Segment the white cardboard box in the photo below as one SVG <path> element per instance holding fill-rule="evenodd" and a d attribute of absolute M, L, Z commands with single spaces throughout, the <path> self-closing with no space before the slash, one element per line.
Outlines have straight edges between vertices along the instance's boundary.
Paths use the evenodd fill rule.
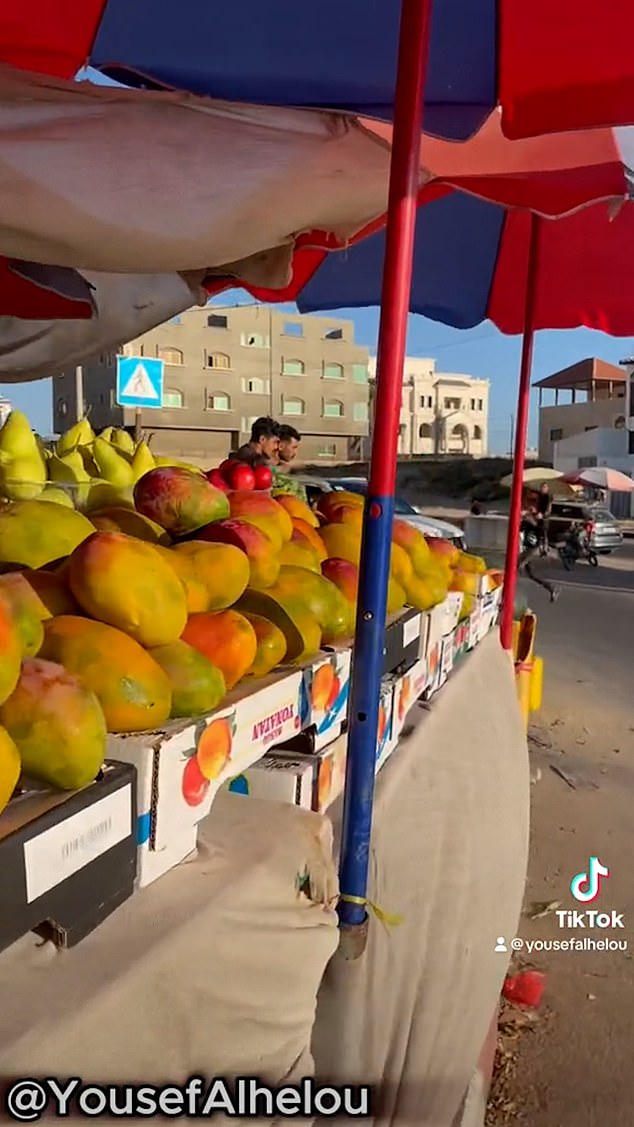
<path fill-rule="evenodd" d="M 325 747 L 339 736 L 347 719 L 349 701 L 352 652 L 350 647 L 343 649 L 334 649 L 330 652 L 322 652 L 309 667 L 303 670 L 303 692 L 308 704 L 308 723 L 315 726 L 315 750 Z"/>
<path fill-rule="evenodd" d="M 326 748 L 307 754 L 273 750 L 227 785 L 232 792 L 244 794 L 257 798 L 290 803 L 323 814 L 343 791 L 345 782 L 347 735 L 342 735 Z"/>

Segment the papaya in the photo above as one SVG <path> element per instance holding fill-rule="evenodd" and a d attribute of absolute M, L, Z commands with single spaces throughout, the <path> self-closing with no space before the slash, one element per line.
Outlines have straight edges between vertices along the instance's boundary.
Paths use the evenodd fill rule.
<path fill-rule="evenodd" d="M 0 727 L 0 814 L 4 810 L 12 796 L 18 781 L 21 770 L 21 762 L 19 752 L 14 742 L 5 728 Z"/>
<path fill-rule="evenodd" d="M 34 657 L 39 651 L 44 638 L 44 629 L 40 612 L 40 601 L 34 591 L 21 573 L 15 572 L 0 576 L 0 590 L 9 604 L 22 644 L 22 657 Z"/>
<path fill-rule="evenodd" d="M 196 541 L 206 541 L 212 543 L 232 545 L 242 551 L 248 558 L 250 567 L 249 586 L 265 589 L 271 586 L 277 579 L 281 563 L 279 558 L 280 540 L 273 541 L 262 528 L 242 519 L 232 518 L 211 523 L 196 533 Z"/>
<path fill-rule="evenodd" d="M 72 593 L 85 613 L 98 620 L 122 630 L 144 646 L 150 647 L 175 641 L 181 634 L 187 620 L 187 602 L 183 585 L 174 571 L 154 546 L 117 532 L 96 531 L 70 555 L 69 580 Z"/>
<path fill-rule="evenodd" d="M 282 630 L 272 622 L 258 615 L 249 614 L 245 616 L 251 624 L 255 632 L 257 641 L 257 649 L 256 656 L 248 674 L 257 677 L 264 677 L 284 661 L 287 651 L 287 644 L 285 636 Z"/>
<path fill-rule="evenodd" d="M 191 561 L 195 574 L 206 587 L 208 599 L 207 610 L 212 611 L 226 609 L 234 604 L 247 587 L 249 581 L 250 569 L 248 557 L 237 547 L 227 544 L 214 543 L 192 540 L 174 546 L 172 550 L 175 555 L 184 555 Z"/>
<path fill-rule="evenodd" d="M 0 592 L 0 704 L 4 702 L 13 692 L 19 680 L 23 649 L 23 643 L 14 618 L 10 604 L 5 595 Z"/>
<path fill-rule="evenodd" d="M 155 545 L 155 550 L 159 552 L 164 560 L 168 563 L 180 580 L 185 593 L 187 612 L 189 614 L 204 612 L 209 609 L 209 594 L 207 586 L 197 570 L 193 558 L 182 553 L 176 553 L 173 549 Z"/>
<path fill-rule="evenodd" d="M 317 553 L 320 563 L 327 558 L 328 554 L 324 543 L 318 531 L 312 526 L 300 519 L 292 519 L 293 528 L 292 541 L 300 543 L 308 542 Z"/>
<path fill-rule="evenodd" d="M 316 516 L 307 503 L 295 495 L 277 492 L 273 489 L 272 494 L 273 499 L 287 511 L 293 523 L 297 519 L 302 521 L 316 529 L 319 527 L 319 522 Z"/>
<path fill-rule="evenodd" d="M 270 592 L 276 597 L 289 598 L 303 602 L 317 620 L 322 630 L 322 640 L 326 645 L 351 635 L 353 628 L 352 617 L 349 604 L 338 588 L 320 574 L 304 568 L 295 566 L 282 566 L 278 580 Z"/>
<path fill-rule="evenodd" d="M 80 679 L 69 673 L 60 665 L 37 658 L 24 661 L 19 681 L 12 694 L 0 707 L 0 725 L 4 727 L 17 746 L 25 773 L 35 779 L 63 790 L 74 790 L 85 786 L 95 779 L 105 759 L 107 734 L 103 712 L 96 696 Z"/>
<path fill-rule="evenodd" d="M 225 681 L 221 670 L 214 665 L 199 651 L 184 641 L 178 641 L 152 649 L 149 654 L 165 673 L 171 687 L 171 715 L 173 719 L 200 715 L 214 711 L 218 707 L 226 693 Z"/>
<path fill-rule="evenodd" d="M 45 625 L 45 638 L 40 653 L 43 658 L 63 666 L 68 672 L 77 676 L 97 697 L 101 705 L 109 733 L 123 733 L 156 729 L 169 719 L 172 701 L 170 682 L 165 672 L 142 646 L 120 630 L 103 623 L 72 615 L 65 615 L 49 620 Z"/>
<path fill-rule="evenodd" d="M 320 561 L 317 554 L 306 541 L 304 546 L 292 541 L 284 545 L 280 554 L 281 565 L 285 566 L 289 565 L 302 567 L 315 572 L 320 573 Z"/>
<path fill-rule="evenodd" d="M 155 522 L 130 508 L 113 506 L 108 508 L 104 508 L 91 512 L 89 519 L 97 530 L 118 531 L 147 542 L 167 546 L 171 543 L 169 535 Z"/>
<path fill-rule="evenodd" d="M 264 619 L 276 626 L 283 634 L 286 644 L 286 652 L 284 660 L 289 663 L 299 663 L 315 655 L 321 647 L 322 632 L 316 617 L 309 612 L 301 599 L 284 598 L 284 596 L 274 597 L 270 592 L 248 588 L 236 605 L 236 609 L 250 619 L 254 616 Z"/>
<path fill-rule="evenodd" d="M 36 569 L 50 562 L 68 556 L 77 546 L 94 532 L 94 528 L 87 518 L 74 510 L 35 499 L 15 502 L 0 508 L 0 560 Z"/>
<path fill-rule="evenodd" d="M 195 614 L 190 616 L 182 633 L 182 640 L 192 646 L 222 672 L 228 690 L 232 689 L 247 673 L 255 660 L 257 649 L 257 638 L 253 627 L 243 614 L 228 609 L 220 611 Z"/>

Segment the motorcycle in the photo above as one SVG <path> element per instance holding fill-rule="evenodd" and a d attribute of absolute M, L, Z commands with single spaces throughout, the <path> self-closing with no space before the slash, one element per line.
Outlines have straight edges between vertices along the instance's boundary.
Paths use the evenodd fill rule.
<path fill-rule="evenodd" d="M 586 560 L 591 567 L 598 567 L 598 557 L 591 547 L 589 529 L 581 522 L 575 521 L 571 526 L 563 541 L 558 547 L 558 551 L 563 567 L 569 572 L 579 560 Z"/>

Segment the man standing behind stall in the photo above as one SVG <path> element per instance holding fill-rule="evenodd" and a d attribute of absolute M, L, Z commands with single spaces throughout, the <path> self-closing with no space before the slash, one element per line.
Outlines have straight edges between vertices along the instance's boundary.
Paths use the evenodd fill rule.
<path fill-rule="evenodd" d="M 273 467 L 272 463 L 276 461 L 279 444 L 279 426 L 272 417 L 260 417 L 253 423 L 249 441 L 234 452 L 229 455 L 229 460 L 241 462 L 253 468 L 264 465 Z"/>
<path fill-rule="evenodd" d="M 297 455 L 302 435 L 293 427 L 287 424 L 281 424 L 278 429 L 279 435 L 278 449 L 273 458 L 272 470 L 274 475 L 273 488 L 276 492 L 292 494 L 307 503 L 307 496 L 304 486 L 289 472 L 292 463 Z"/>

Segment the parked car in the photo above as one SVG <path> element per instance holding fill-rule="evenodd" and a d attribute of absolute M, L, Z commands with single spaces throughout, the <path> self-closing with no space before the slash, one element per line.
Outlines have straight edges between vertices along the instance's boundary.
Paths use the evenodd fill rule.
<path fill-rule="evenodd" d="M 400 497 L 395 497 L 395 515 L 411 524 L 426 536 L 449 540 L 462 550 L 466 548 L 464 533 L 458 526 L 423 515 L 415 507 Z M 311 505 L 318 500 L 320 495 L 327 492 L 344 490 L 365 495 L 367 488 L 367 481 L 362 478 L 338 478 L 328 479 L 308 476 L 299 474 L 298 478 L 304 486 Z"/>
<path fill-rule="evenodd" d="M 619 523 L 612 513 L 602 504 L 583 501 L 563 501 L 553 500 L 548 532 L 549 542 L 554 545 L 562 542 L 569 533 L 574 522 L 581 522 L 587 530 L 590 548 L 597 554 L 608 554 L 623 544 L 623 534 Z"/>

